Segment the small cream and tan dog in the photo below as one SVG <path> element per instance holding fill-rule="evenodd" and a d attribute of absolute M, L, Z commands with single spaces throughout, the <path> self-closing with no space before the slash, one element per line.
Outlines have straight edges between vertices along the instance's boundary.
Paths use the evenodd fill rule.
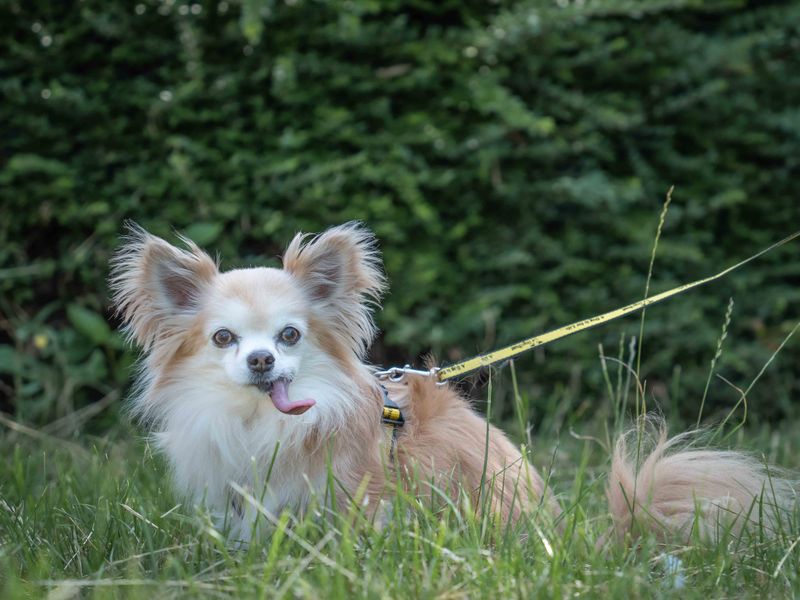
<path fill-rule="evenodd" d="M 214 260 L 187 239 L 182 250 L 134 225 L 114 261 L 111 282 L 115 301 L 130 337 L 144 352 L 132 412 L 152 430 L 157 447 L 167 456 L 179 492 L 233 520 L 232 537 L 247 539 L 258 512 L 231 492 L 236 487 L 254 491 L 265 509 L 274 514 L 286 508 L 301 512 L 315 493 L 325 495 L 329 466 L 337 485 L 338 507 L 357 495 L 358 486 L 365 485 L 364 506 L 373 517 L 398 478 L 403 485 L 409 473 L 450 493 L 463 493 L 504 520 L 516 521 L 538 509 L 557 517 L 558 505 L 546 492 L 543 479 L 499 429 L 487 424 L 453 387 L 437 385 L 432 378 L 408 375 L 402 383 L 386 383 L 390 397 L 402 408 L 405 419 L 389 469 L 381 423 L 383 393 L 373 367 L 363 361 L 376 332 L 372 314 L 386 284 L 374 236 L 362 226 L 352 223 L 335 227 L 315 237 L 298 234 L 285 251 L 282 268 L 249 268 L 221 272 Z M 631 460 L 623 436 L 617 443 L 606 490 L 617 536 L 647 528 L 662 536 L 683 535 L 695 524 L 712 533 L 719 524 L 738 531 L 749 524 L 771 528 L 779 512 L 792 504 L 792 484 L 769 475 L 758 462 L 740 453 L 686 449 L 680 437 L 669 440 L 662 434 L 643 461 Z"/>

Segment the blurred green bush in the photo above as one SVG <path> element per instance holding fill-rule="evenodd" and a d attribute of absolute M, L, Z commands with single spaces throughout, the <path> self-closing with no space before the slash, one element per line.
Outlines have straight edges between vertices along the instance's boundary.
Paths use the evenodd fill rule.
<path fill-rule="evenodd" d="M 798 228 L 800 211 L 796 190 L 800 170 L 800 4 L 796 2 L 726 0 L 574 1 L 350 0 L 339 2 L 300 0 L 18 2 L 0 4 L 0 120 L 3 131 L 0 156 L 0 392 L 3 409 L 28 422 L 46 422 L 74 411 L 129 380 L 132 356 L 111 327 L 105 278 L 124 218 L 133 218 L 154 232 L 171 238 L 175 228 L 222 257 L 224 267 L 277 263 L 281 249 L 296 230 L 314 231 L 350 219 L 362 219 L 379 234 L 392 287 L 379 320 L 386 333 L 374 354 L 377 362 L 402 362 L 430 349 L 446 362 L 641 298 L 660 205 L 670 184 L 677 186 L 655 266 L 653 292 L 716 271 Z M 744 388 L 799 318 L 800 264 L 797 245 L 777 252 L 720 283 L 649 310 L 642 371 L 655 397 L 695 415 L 730 295 L 736 299 L 733 321 L 719 371 Z M 638 334 L 638 319 L 629 319 L 556 344 L 520 361 L 520 375 L 541 401 L 579 374 L 582 396 L 590 400 L 604 393 L 597 343 L 616 356 L 620 333 Z M 751 414 L 770 419 L 788 414 L 799 391 L 797 343 L 790 343 L 750 396 Z M 710 405 L 721 411 L 739 396 L 716 379 L 711 386 Z"/>

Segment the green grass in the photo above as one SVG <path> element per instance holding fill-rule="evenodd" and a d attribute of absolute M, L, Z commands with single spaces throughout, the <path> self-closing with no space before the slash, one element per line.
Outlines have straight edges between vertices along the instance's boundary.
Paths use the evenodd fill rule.
<path fill-rule="evenodd" d="M 0 598 L 50 597 L 54 598 L 273 597 L 341 598 L 362 597 L 448 598 L 507 597 L 792 597 L 800 594 L 800 551 L 798 517 L 774 540 L 758 537 L 666 548 L 647 538 L 631 546 L 595 547 L 610 524 L 603 497 L 607 453 L 603 445 L 615 416 L 611 401 L 592 407 L 593 420 L 571 421 L 576 402 L 567 390 L 538 421 L 538 432 L 530 436 L 533 464 L 547 472 L 565 510 L 563 533 L 555 533 L 543 519 L 529 519 L 516 532 L 504 529 L 456 504 L 435 512 L 412 497 L 397 496 L 393 522 L 379 531 L 358 515 L 323 514 L 319 509 L 299 520 L 286 513 L 265 537 L 245 548 L 231 548 L 201 509 L 181 504 L 172 492 L 164 465 L 141 440 L 141 432 L 121 425 L 101 437 L 83 435 L 68 442 L 22 430 L 7 431 L 0 444 L 5 459 L 0 465 Z M 799 423 L 785 423 L 779 427 L 740 428 L 729 442 L 764 454 L 768 461 L 792 468 L 800 466 Z M 521 442 L 526 420 L 519 417 L 530 399 L 503 377 L 496 383 L 493 413 L 505 402 L 513 404 L 517 418 L 506 427 Z M 668 567 L 669 555 L 680 557 L 682 586 Z"/>

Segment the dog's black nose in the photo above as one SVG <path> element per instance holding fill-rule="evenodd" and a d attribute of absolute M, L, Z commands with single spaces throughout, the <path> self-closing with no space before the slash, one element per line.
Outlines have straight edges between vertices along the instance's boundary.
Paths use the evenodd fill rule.
<path fill-rule="evenodd" d="M 247 357 L 247 363 L 250 370 L 255 373 L 263 373 L 272 369 L 275 360 L 273 355 L 269 352 L 265 350 L 257 350 L 250 353 Z"/>

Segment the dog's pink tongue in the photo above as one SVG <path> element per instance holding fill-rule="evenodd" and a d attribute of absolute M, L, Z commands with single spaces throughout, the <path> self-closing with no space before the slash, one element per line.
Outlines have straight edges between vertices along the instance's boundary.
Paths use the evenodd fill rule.
<path fill-rule="evenodd" d="M 271 398 L 274 405 L 278 410 L 286 414 L 299 415 L 304 413 L 315 404 L 315 400 L 309 398 L 293 402 L 289 400 L 288 393 L 288 382 L 282 379 L 273 382 L 271 393 Z"/>

